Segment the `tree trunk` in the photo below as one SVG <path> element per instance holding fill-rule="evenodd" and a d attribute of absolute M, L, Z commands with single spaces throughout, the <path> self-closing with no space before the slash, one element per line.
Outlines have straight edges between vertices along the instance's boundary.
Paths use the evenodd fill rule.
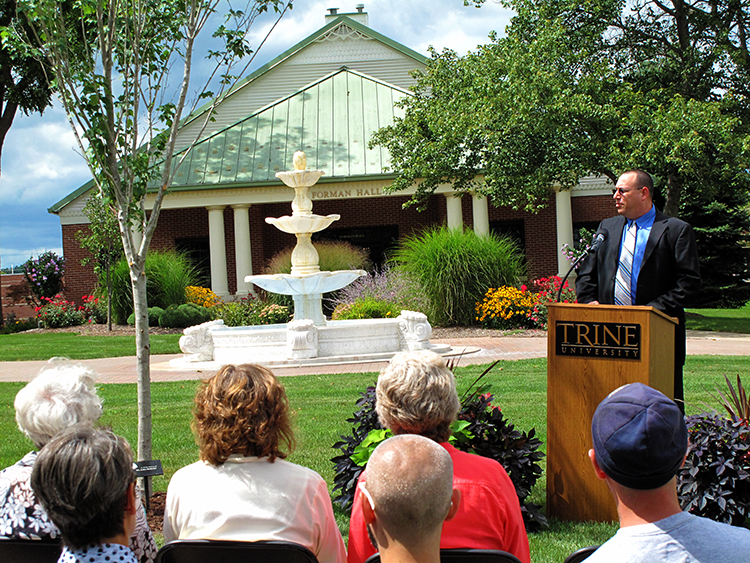
<path fill-rule="evenodd" d="M 110 274 L 111 268 L 109 261 L 108 260 L 106 268 L 106 275 L 107 297 L 107 323 L 108 331 L 112 332 L 112 286 Z"/>
<path fill-rule="evenodd" d="M 139 461 L 152 459 L 152 422 L 150 380 L 150 350 L 146 285 L 146 277 L 143 264 L 146 260 L 137 259 L 131 267 L 131 279 L 133 290 L 136 334 L 138 411 L 138 433 L 137 456 Z"/>
<path fill-rule="evenodd" d="M 678 217 L 682 185 L 680 178 L 675 174 L 669 174 L 667 180 L 664 209 L 663 212 L 667 215 L 673 217 Z"/>

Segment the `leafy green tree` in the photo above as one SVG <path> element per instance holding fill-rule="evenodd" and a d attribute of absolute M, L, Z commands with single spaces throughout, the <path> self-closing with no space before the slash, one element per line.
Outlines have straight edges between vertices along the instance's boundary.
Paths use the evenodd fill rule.
<path fill-rule="evenodd" d="M 459 190 L 488 194 L 496 204 L 534 211 L 547 203 L 553 183 L 569 189 L 581 177 L 593 172 L 615 180 L 618 171 L 635 166 L 649 169 L 664 178 L 665 212 L 677 216 L 683 190 L 715 175 L 711 168 L 722 168 L 722 181 L 738 189 L 747 189 L 749 160 L 747 84 L 735 78 L 748 72 L 746 43 L 721 35 L 721 23 L 706 17 L 700 1 L 688 10 L 684 2 L 674 1 L 674 10 L 661 10 L 665 3 L 639 0 L 623 10 L 623 3 L 614 1 L 516 0 L 507 4 L 517 12 L 504 38 L 492 37 L 492 42 L 461 58 L 451 51 L 433 52 L 429 66 L 419 76 L 413 95 L 402 100 L 405 116 L 373 136 L 373 143 L 385 146 L 391 152 L 393 171 L 399 175 L 390 189 L 399 190 L 417 184 L 416 200 L 421 200 L 446 181 Z M 747 20 L 748 6 L 732 9 L 732 17 Z M 719 190 L 720 185 L 704 185 L 704 189 Z M 704 72 L 691 71 L 699 61 Z"/>
<path fill-rule="evenodd" d="M 7 40 L 7 29 L 17 24 L 16 15 L 16 0 L 0 0 L 0 158 L 6 136 L 19 109 L 28 115 L 37 112 L 41 114 L 51 103 L 51 91 L 45 75 L 44 65 L 24 49 L 19 47 L 16 43 Z M 3 323 L 2 305 L 0 301 L 0 327 Z"/>
<path fill-rule="evenodd" d="M 129 269 L 135 312 L 138 388 L 138 459 L 151 459 L 151 407 L 149 357 L 150 352 L 145 267 L 146 256 L 159 217 L 163 199 L 179 164 L 173 157 L 183 116 L 205 98 L 216 100 L 207 110 L 196 116 L 206 126 L 221 95 L 203 87 L 193 101 L 188 98 L 194 90 L 191 81 L 197 40 L 215 20 L 218 9 L 227 7 L 219 0 L 85 0 L 21 0 L 18 7 L 30 24 L 31 32 L 25 36 L 25 45 L 36 50 L 51 70 L 56 92 L 66 112 L 79 145 L 104 200 L 116 210 L 122 244 Z M 248 0 L 243 10 L 229 9 L 223 23 L 213 31 L 213 38 L 220 46 L 208 52 L 220 90 L 232 84 L 232 66 L 251 51 L 245 39 L 249 27 L 260 13 L 273 9 L 281 16 L 291 4 L 281 0 Z M 185 158 L 201 133 L 194 138 L 180 141 L 186 148 L 181 158 Z M 146 212 L 146 195 L 149 189 L 153 196 L 151 211 Z M 68 33 L 74 22 L 79 33 Z"/>
<path fill-rule="evenodd" d="M 750 3 L 731 0 L 636 0 L 627 3 L 611 0 L 507 0 L 506 5 L 516 11 L 505 37 L 492 36 L 489 43 L 461 58 L 449 50 L 434 52 L 426 70 L 418 74 L 414 94 L 401 100 L 404 116 L 375 134 L 370 143 L 388 148 L 396 176 L 391 191 L 417 186 L 413 201 L 421 202 L 441 184 L 450 183 L 456 190 L 488 195 L 495 204 L 533 212 L 548 204 L 554 185 L 570 189 L 580 177 L 593 173 L 615 180 L 618 172 L 635 167 L 650 170 L 661 188 L 661 205 L 667 215 L 684 215 L 683 203 L 699 193 L 708 201 L 728 192 L 750 192 L 750 61 L 746 38 L 750 23 Z M 739 270 L 733 272 L 738 288 L 746 284 Z M 717 247 L 701 246 L 701 254 L 714 255 Z M 484 0 L 464 3 L 480 6 Z"/>
<path fill-rule="evenodd" d="M 95 263 L 94 268 L 100 280 L 104 277 L 107 294 L 107 320 L 108 330 L 112 331 L 112 289 L 111 270 L 113 266 L 123 256 L 123 249 L 116 212 L 114 208 L 103 200 L 100 193 L 94 191 L 87 201 L 83 209 L 90 222 L 88 234 L 78 230 L 75 236 L 81 247 L 89 251 L 92 256 L 84 258 L 80 263 L 87 264 L 93 259 Z"/>

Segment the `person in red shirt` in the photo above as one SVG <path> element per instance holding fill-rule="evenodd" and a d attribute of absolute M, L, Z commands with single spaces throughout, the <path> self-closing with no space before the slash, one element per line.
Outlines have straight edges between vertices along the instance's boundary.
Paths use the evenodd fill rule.
<path fill-rule="evenodd" d="M 461 492 L 461 501 L 457 514 L 443 525 L 440 545 L 441 549 L 462 548 L 499 549 L 513 554 L 524 563 L 530 563 L 529 544 L 515 488 L 504 468 L 495 460 L 459 451 L 448 443 L 451 423 L 455 420 L 460 408 L 453 375 L 439 355 L 428 351 L 398 353 L 378 378 L 376 393 L 376 408 L 381 424 L 396 434 L 418 434 L 434 440 L 447 450 L 453 462 L 453 487 Z M 367 476 L 365 470 L 360 477 L 354 496 L 348 544 L 348 563 L 362 563 L 377 551 L 370 541 L 362 514 L 361 489 L 366 484 Z"/>

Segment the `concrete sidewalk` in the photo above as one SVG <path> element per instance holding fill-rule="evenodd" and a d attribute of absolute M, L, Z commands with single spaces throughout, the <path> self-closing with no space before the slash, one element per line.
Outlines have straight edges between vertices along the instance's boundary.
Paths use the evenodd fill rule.
<path fill-rule="evenodd" d="M 449 344 L 452 348 L 450 355 L 461 355 L 460 365 L 489 363 L 497 359 L 510 360 L 529 358 L 545 358 L 547 353 L 547 337 L 506 336 L 491 338 L 435 339 L 435 343 Z M 688 331 L 687 354 L 692 355 L 750 355 L 750 335 L 743 335 L 726 333 Z M 77 361 L 88 366 L 98 374 L 97 383 L 132 383 L 137 381 L 135 357 L 121 357 Z M 277 376 L 291 376 L 313 374 L 378 372 L 388 363 L 383 361 L 358 363 L 272 368 Z M 175 381 L 202 379 L 212 376 L 213 370 L 178 368 L 170 366 L 170 360 L 181 357 L 177 355 L 156 355 L 151 357 L 151 381 Z M 28 361 L 24 362 L 0 362 L 0 382 L 29 381 L 45 366 L 46 361 Z"/>

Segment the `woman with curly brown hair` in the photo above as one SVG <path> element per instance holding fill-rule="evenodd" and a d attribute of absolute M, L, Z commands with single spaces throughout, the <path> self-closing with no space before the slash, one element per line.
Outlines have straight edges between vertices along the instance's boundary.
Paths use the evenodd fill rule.
<path fill-rule="evenodd" d="M 291 541 L 308 547 L 322 563 L 343 563 L 346 559 L 344 544 L 336 524 L 326 483 L 316 472 L 284 460 L 295 445 L 289 417 L 289 406 L 284 389 L 270 370 L 260 366 L 246 364 L 224 366 L 197 391 L 193 427 L 200 450 L 200 461 L 181 469 L 174 474 L 168 488 L 164 519 L 164 541 L 202 538 L 246 541 L 269 540 Z"/>

